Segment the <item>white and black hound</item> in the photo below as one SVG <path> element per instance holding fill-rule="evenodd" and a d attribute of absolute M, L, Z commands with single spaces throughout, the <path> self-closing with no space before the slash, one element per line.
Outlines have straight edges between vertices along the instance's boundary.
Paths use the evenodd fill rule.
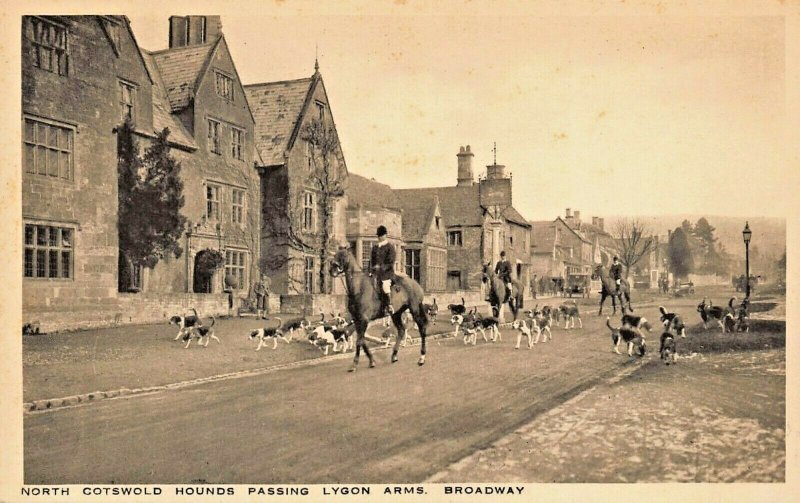
<path fill-rule="evenodd" d="M 282 322 L 280 318 L 276 317 L 275 319 L 280 323 L 275 327 L 263 327 L 251 331 L 249 338 L 252 340 L 258 339 L 259 342 L 256 351 L 260 350 L 262 346 L 266 345 L 266 340 L 273 339 L 273 349 L 277 349 L 277 340 L 280 339 L 287 343 L 291 343 L 292 335 L 291 333 L 288 338 L 284 336 L 284 332 L 282 328 Z"/>
<path fill-rule="evenodd" d="M 462 296 L 462 304 L 449 304 L 448 309 L 452 315 L 462 315 L 466 314 L 465 300 Z"/>
<path fill-rule="evenodd" d="M 676 352 L 677 352 L 675 339 L 672 333 L 668 332 L 664 332 L 661 336 L 660 347 L 659 351 L 662 360 L 665 360 L 665 365 L 674 364 L 676 359 Z"/>
<path fill-rule="evenodd" d="M 647 330 L 648 333 L 650 333 L 652 329 L 651 325 L 645 317 L 628 314 L 623 314 L 621 320 L 622 325 L 629 325 L 637 329 L 642 330 Z M 645 335 L 642 333 L 643 337 Z"/>
<path fill-rule="evenodd" d="M 639 329 L 626 324 L 618 328 L 611 327 L 609 316 L 607 317 L 606 325 L 611 330 L 612 336 L 613 351 L 619 354 L 618 346 L 620 342 L 624 340 L 627 344 L 628 350 L 627 352 L 629 356 L 633 356 L 633 349 L 635 345 L 638 349 L 639 355 L 644 356 L 646 349 L 646 344 Z"/>
<path fill-rule="evenodd" d="M 197 339 L 199 346 L 207 347 L 212 338 L 221 344 L 220 339 L 215 334 L 213 327 L 215 323 L 215 318 L 211 315 L 211 324 L 208 326 L 193 326 L 188 328 L 183 337 L 183 340 L 187 342 L 185 348 L 187 350 L 190 344 L 191 344 L 192 340 Z M 205 338 L 205 344 L 202 343 Z"/>
<path fill-rule="evenodd" d="M 192 328 L 202 326 L 202 322 L 195 309 L 193 308 L 189 308 L 193 311 L 193 315 L 176 315 L 171 317 L 169 323 L 177 326 L 179 330 L 174 340 L 178 340 L 184 336 Z"/>
<path fill-rule="evenodd" d="M 663 306 L 659 306 L 659 309 L 662 314 L 660 319 L 667 331 L 673 331 L 682 338 L 686 338 L 685 325 L 682 319 L 678 314 L 666 311 L 666 310 Z"/>
<path fill-rule="evenodd" d="M 526 320 L 516 320 L 512 322 L 511 328 L 518 331 L 517 340 L 516 344 L 515 349 L 519 349 L 521 341 L 523 336 L 527 337 L 528 341 L 528 348 L 532 349 L 533 344 L 532 335 L 531 329 L 527 325 Z"/>

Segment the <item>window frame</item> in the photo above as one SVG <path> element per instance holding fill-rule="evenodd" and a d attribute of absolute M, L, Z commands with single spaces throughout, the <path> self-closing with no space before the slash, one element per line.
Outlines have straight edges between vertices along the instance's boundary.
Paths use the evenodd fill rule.
<path fill-rule="evenodd" d="M 451 230 L 447 231 L 447 245 L 451 247 L 463 247 L 463 232 L 460 228 L 456 230 Z"/>
<path fill-rule="evenodd" d="M 230 75 L 217 69 L 214 69 L 215 77 L 215 90 L 217 95 L 226 101 L 232 103 L 235 101 L 234 83 L 235 79 Z"/>
<path fill-rule="evenodd" d="M 244 227 L 245 223 L 246 193 L 244 189 L 234 187 L 231 190 L 231 222 Z M 240 196 L 240 201 L 237 201 L 237 196 Z"/>
<path fill-rule="evenodd" d="M 222 155 L 222 151 L 221 130 L 222 122 L 218 120 L 210 118 L 207 118 L 207 127 L 208 131 L 207 140 L 209 151 L 217 155 Z"/>
<path fill-rule="evenodd" d="M 121 79 L 118 79 L 120 113 L 120 119 L 123 123 L 129 117 L 132 122 L 135 123 L 136 115 L 136 97 L 138 86 L 132 82 Z M 124 91 L 129 89 L 130 103 L 126 103 L 124 99 L 125 98 Z"/>
<path fill-rule="evenodd" d="M 312 233 L 316 232 L 316 193 L 306 189 L 303 193 L 303 208 L 301 225 L 302 231 Z"/>
<path fill-rule="evenodd" d="M 245 289 L 248 283 L 247 276 L 248 251 L 243 249 L 233 248 L 226 248 L 225 253 L 224 278 L 230 274 L 238 279 L 238 287 L 231 289 L 236 290 L 241 290 Z"/>
<path fill-rule="evenodd" d="M 207 220 L 220 222 L 221 220 L 222 186 L 218 184 L 210 182 L 206 182 L 206 208 L 205 217 Z M 213 194 L 214 198 L 210 198 Z M 213 209 L 213 215 L 211 214 Z"/>
<path fill-rule="evenodd" d="M 49 222 L 26 221 L 23 226 L 23 280 L 74 281 L 75 277 L 75 245 L 76 227 L 68 224 Z M 68 263 L 65 270 L 64 267 L 64 256 L 68 256 Z M 66 230 L 69 236 L 65 242 L 64 234 Z M 45 229 L 44 238 L 40 233 L 40 229 Z M 51 268 L 55 257 L 55 271 Z M 28 229 L 32 231 L 28 242 Z M 53 231 L 57 232 L 53 236 Z"/>
<path fill-rule="evenodd" d="M 373 239 L 362 239 L 362 245 L 361 262 L 362 270 L 367 272 L 371 270 L 371 260 L 372 250 L 376 243 L 377 245 L 377 240 Z"/>
<path fill-rule="evenodd" d="M 315 257 L 310 255 L 305 255 L 304 258 L 303 281 L 303 292 L 307 294 L 314 294 L 314 279 L 315 261 Z"/>
<path fill-rule="evenodd" d="M 69 33 L 68 27 L 55 21 L 38 16 L 30 16 L 27 21 L 30 27 L 29 38 L 32 48 L 32 63 L 34 67 L 61 76 L 70 76 L 69 58 L 70 54 Z M 48 63 L 46 68 L 42 63 L 44 53 L 48 54 Z M 63 44 L 57 44 L 50 38 L 63 39 Z M 44 40 L 45 28 L 49 32 L 47 36 L 48 40 Z M 63 31 L 63 37 L 58 36 L 58 30 Z M 37 23 L 42 26 L 42 30 L 37 30 Z M 37 39 L 37 31 L 41 36 Z"/>
<path fill-rule="evenodd" d="M 418 282 L 420 281 L 421 275 L 421 268 L 422 250 L 418 248 L 406 248 L 404 252 L 405 256 L 405 272 L 408 277 Z"/>
<path fill-rule="evenodd" d="M 231 148 L 230 150 L 232 158 L 238 160 L 243 160 L 243 154 L 245 143 L 245 130 L 231 125 Z"/>
<path fill-rule="evenodd" d="M 75 148 L 75 138 L 77 130 L 76 126 L 49 119 L 42 118 L 25 114 L 23 118 L 22 142 L 23 148 L 22 168 L 25 175 L 35 175 L 50 179 L 72 182 L 76 179 L 74 158 Z M 51 155 L 55 156 L 55 175 L 51 174 L 51 165 L 49 161 Z M 56 130 L 56 145 L 51 144 L 50 139 L 52 130 Z M 32 171 L 28 169 L 28 161 L 30 153 L 34 154 L 31 161 Z M 40 141 L 38 137 L 42 128 L 45 132 L 45 139 Z M 65 135 L 67 145 L 62 148 L 62 131 Z M 32 139 L 28 138 L 28 123 L 31 124 Z M 39 164 L 39 156 L 42 152 L 45 156 L 42 165 Z M 67 177 L 61 174 L 66 169 Z M 62 153 L 66 158 L 62 163 Z"/>

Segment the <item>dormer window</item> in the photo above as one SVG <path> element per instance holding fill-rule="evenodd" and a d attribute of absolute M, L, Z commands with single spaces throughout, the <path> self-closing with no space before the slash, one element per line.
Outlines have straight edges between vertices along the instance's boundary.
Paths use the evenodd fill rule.
<path fill-rule="evenodd" d="M 217 71 L 215 72 L 216 78 L 216 91 L 219 96 L 229 101 L 234 101 L 234 91 L 233 78 L 227 75 Z"/>

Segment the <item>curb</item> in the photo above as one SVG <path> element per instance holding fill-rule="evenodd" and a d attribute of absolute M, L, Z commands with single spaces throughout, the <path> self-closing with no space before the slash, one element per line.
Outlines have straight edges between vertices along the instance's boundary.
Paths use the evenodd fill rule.
<path fill-rule="evenodd" d="M 127 397 L 154 393 L 208 383 L 232 379 L 244 378 L 297 367 L 313 366 L 330 361 L 351 358 L 350 352 L 336 354 L 254 369 L 239 371 L 192 379 L 169 384 L 130 389 L 124 388 L 108 391 L 98 391 L 58 398 L 46 399 L 41 399 L 23 403 L 23 414 L 41 413 L 53 410 L 87 405 L 107 399 Z M 451 333 L 446 332 L 427 336 L 431 340 L 450 338 Z M 392 349 L 392 345 L 387 347 L 380 345 L 370 348 L 370 351 L 380 351 Z M 405 345 L 409 347 L 420 346 L 419 341 Z"/>

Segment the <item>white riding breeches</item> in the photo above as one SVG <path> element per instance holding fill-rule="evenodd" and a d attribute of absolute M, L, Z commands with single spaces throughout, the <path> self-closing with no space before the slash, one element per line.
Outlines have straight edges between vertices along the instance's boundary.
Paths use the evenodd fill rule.
<path fill-rule="evenodd" d="M 383 293 L 388 294 L 386 295 L 390 294 L 391 290 L 391 280 L 383 280 L 382 283 L 382 287 Z"/>

